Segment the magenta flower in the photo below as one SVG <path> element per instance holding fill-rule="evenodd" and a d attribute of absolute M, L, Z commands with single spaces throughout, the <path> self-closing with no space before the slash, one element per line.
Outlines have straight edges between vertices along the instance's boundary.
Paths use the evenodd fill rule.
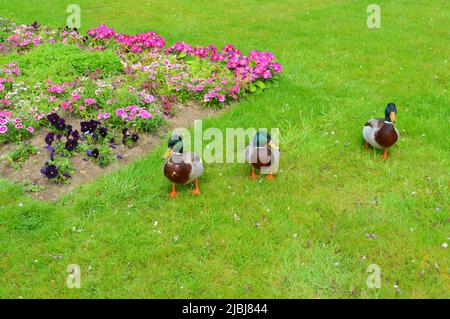
<path fill-rule="evenodd" d="M 85 105 L 88 106 L 92 105 L 96 103 L 96 100 L 92 98 L 87 98 L 83 101 L 87 104 Z"/>
<path fill-rule="evenodd" d="M 262 77 L 265 79 L 271 78 L 272 75 L 271 74 L 269 70 L 267 70 L 263 72 Z"/>
<path fill-rule="evenodd" d="M 275 71 L 280 74 L 282 73 L 282 68 L 281 64 L 276 62 L 277 63 L 273 63 L 272 66 Z"/>
<path fill-rule="evenodd" d="M 102 39 L 108 39 L 114 37 L 116 34 L 115 30 L 106 26 L 107 25 L 99 25 L 97 28 L 91 29 L 87 31 L 87 34 L 92 37 L 95 39 L 93 40 Z"/>
<path fill-rule="evenodd" d="M 7 126 L 0 126 L 0 134 L 3 134 L 7 132 L 8 130 Z"/>
<path fill-rule="evenodd" d="M 66 108 L 70 107 L 71 103 L 72 102 L 66 101 L 65 100 L 61 102 L 60 105 L 63 109 L 68 109 Z"/>
<path fill-rule="evenodd" d="M 54 85 L 56 86 L 51 86 L 47 88 L 48 91 L 52 93 L 55 93 L 60 94 L 64 92 L 63 86 L 62 88 L 60 85 Z"/>
<path fill-rule="evenodd" d="M 81 99 L 80 98 L 79 94 L 75 93 L 73 93 L 72 96 L 71 100 L 74 101 Z"/>
<path fill-rule="evenodd" d="M 127 49 L 134 53 L 141 53 L 145 49 L 162 49 L 165 45 L 165 40 L 154 32 L 148 32 L 144 33 L 138 34 L 132 36 L 128 35 L 122 34 L 117 35 L 116 38 L 117 42 Z"/>

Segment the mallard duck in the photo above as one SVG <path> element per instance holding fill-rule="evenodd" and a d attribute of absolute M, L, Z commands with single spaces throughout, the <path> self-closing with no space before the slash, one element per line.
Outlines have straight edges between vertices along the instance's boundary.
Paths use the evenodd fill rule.
<path fill-rule="evenodd" d="M 399 137 L 399 133 L 394 124 L 396 119 L 397 109 L 396 105 L 393 103 L 389 103 L 385 110 L 385 118 L 370 119 L 366 123 L 363 129 L 363 136 L 365 140 L 365 148 L 368 149 L 369 144 L 375 148 L 380 149 L 384 149 L 384 152 L 382 156 L 385 160 L 388 156 L 387 149 L 396 143 Z"/>
<path fill-rule="evenodd" d="M 200 192 L 198 184 L 198 178 L 203 174 L 203 165 L 201 159 L 197 154 L 189 152 L 183 154 L 183 142 L 181 136 L 175 135 L 168 140 L 168 148 L 163 157 L 164 159 L 163 171 L 165 176 L 172 182 L 172 192 L 168 194 L 173 198 L 177 197 L 176 184 L 187 184 L 195 181 L 195 188 L 191 193 L 199 196 Z"/>
<path fill-rule="evenodd" d="M 280 155 L 278 146 L 273 142 L 270 134 L 264 131 L 258 131 L 253 138 L 248 146 L 245 151 L 245 158 L 246 162 L 251 164 L 252 168 L 252 173 L 249 178 L 251 179 L 255 179 L 258 177 L 255 172 L 255 169 L 261 169 L 262 172 L 267 172 L 269 173 L 267 177 L 268 181 L 273 179 L 273 174 L 278 167 L 279 159 Z"/>

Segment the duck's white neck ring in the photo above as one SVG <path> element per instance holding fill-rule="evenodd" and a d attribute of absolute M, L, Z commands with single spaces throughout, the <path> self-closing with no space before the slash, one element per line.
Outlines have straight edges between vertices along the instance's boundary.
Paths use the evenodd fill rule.
<path fill-rule="evenodd" d="M 389 121 L 385 121 L 385 124 L 394 124 L 394 123 Z"/>

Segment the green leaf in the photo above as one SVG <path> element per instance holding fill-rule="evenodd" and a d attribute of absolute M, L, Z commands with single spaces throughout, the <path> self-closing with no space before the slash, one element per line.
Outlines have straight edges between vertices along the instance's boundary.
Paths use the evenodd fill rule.
<path fill-rule="evenodd" d="M 257 89 L 257 87 L 255 85 L 251 84 L 250 85 L 250 90 L 251 92 L 255 92 Z"/>
<path fill-rule="evenodd" d="M 265 83 L 260 80 L 258 80 L 253 83 L 262 89 L 265 89 L 266 87 Z"/>

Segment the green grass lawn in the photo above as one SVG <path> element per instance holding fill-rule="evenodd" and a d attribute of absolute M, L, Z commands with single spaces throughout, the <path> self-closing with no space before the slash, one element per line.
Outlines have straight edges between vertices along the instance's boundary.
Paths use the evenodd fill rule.
<path fill-rule="evenodd" d="M 0 179 L 0 298 L 67 297 L 244 298 L 449 298 L 449 253 L 441 245 L 449 240 L 449 122 L 450 118 L 449 79 L 449 32 L 450 4 L 447 0 L 419 1 L 379 1 L 382 17 L 380 29 L 368 29 L 366 8 L 372 1 L 170 1 L 79 1 L 83 30 L 104 23 L 121 32 L 156 31 L 170 43 L 180 40 L 200 45 L 232 43 L 247 53 L 252 48 L 274 51 L 283 66 L 284 73 L 276 86 L 233 106 L 218 117 L 204 121 L 203 127 L 217 127 L 224 131 L 226 127 L 279 127 L 281 132 L 281 170 L 273 181 L 248 181 L 249 167 L 241 164 L 207 164 L 201 181 L 202 197 L 190 197 L 188 187 L 180 187 L 178 199 L 172 201 L 167 195 L 170 185 L 161 172 L 163 145 L 144 159 L 77 189 L 54 203 L 32 200 L 23 192 L 23 187 Z M 383 162 L 379 152 L 364 150 L 361 132 L 367 118 L 383 116 L 386 103 L 393 101 L 398 107 L 397 125 L 402 137 L 390 151 L 390 158 Z M 70 1 L 0 1 L 0 16 L 9 16 L 20 22 L 65 26 L 67 14 L 65 10 Z M 381 267 L 382 289 L 370 289 L 366 286 L 367 268 L 372 263 Z M 67 289 L 68 264 L 78 264 L 81 268 L 81 289 Z"/>

